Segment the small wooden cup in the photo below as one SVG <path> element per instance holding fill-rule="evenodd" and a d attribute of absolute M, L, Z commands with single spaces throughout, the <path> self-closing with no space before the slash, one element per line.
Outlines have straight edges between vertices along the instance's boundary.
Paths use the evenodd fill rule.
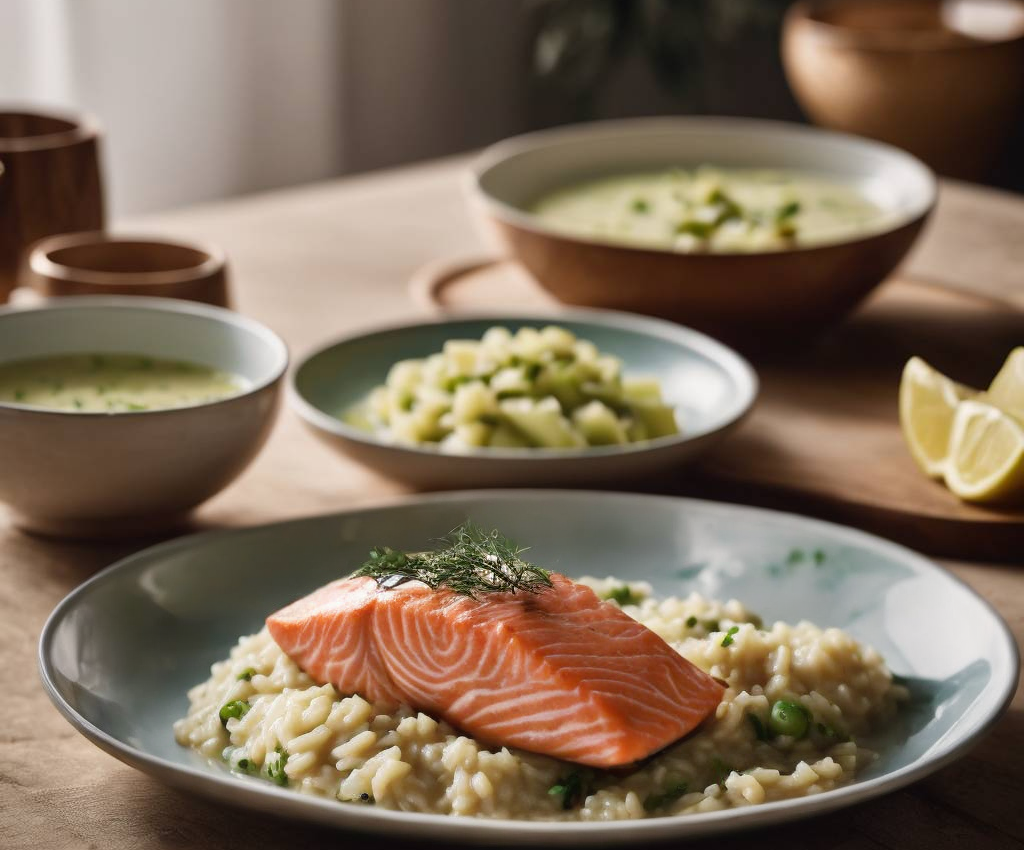
<path fill-rule="evenodd" d="M 230 307 L 227 264 L 223 252 L 212 246 L 178 243 L 153 238 L 120 236 L 96 232 L 85 232 L 50 237 L 37 243 L 30 253 L 20 283 L 45 297 L 100 294 L 105 295 L 140 295 L 183 299 L 224 307 Z"/>
<path fill-rule="evenodd" d="M 0 108 L 0 303 L 5 301 L 15 286 L 25 250 L 38 239 L 57 233 L 102 229 L 106 223 L 98 149 L 100 131 L 95 121 L 88 117 L 39 113 L 25 110 Z"/>

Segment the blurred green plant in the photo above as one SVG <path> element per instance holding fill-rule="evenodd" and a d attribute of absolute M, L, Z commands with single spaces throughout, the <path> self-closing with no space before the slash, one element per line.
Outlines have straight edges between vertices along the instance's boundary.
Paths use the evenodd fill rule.
<path fill-rule="evenodd" d="M 588 114 L 607 79 L 627 55 L 639 52 L 647 61 L 659 86 L 673 95 L 686 96 L 698 83 L 706 52 L 741 38 L 762 40 L 774 50 L 784 13 L 793 0 L 533 0 L 532 74 L 537 85 L 555 91 L 575 105 L 574 111 L 581 116 Z"/>

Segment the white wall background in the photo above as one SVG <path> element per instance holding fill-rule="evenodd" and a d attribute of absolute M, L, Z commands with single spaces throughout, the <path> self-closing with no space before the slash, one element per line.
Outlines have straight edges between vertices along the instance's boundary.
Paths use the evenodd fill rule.
<path fill-rule="evenodd" d="M 521 0 L 61 0 L 0 0 L 0 101 L 67 107 L 93 112 L 106 129 L 105 166 L 113 215 L 160 209 L 463 150 L 520 130 L 524 120 Z"/>

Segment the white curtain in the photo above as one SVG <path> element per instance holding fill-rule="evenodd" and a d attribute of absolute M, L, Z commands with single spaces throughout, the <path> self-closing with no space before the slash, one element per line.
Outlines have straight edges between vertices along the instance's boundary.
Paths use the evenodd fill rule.
<path fill-rule="evenodd" d="M 461 150 L 518 130 L 523 122 L 521 4 L 516 0 L 79 0 L 0 0 L 0 101 L 69 107 L 94 113 L 106 129 L 105 163 L 112 211 L 115 216 L 191 203 Z"/>

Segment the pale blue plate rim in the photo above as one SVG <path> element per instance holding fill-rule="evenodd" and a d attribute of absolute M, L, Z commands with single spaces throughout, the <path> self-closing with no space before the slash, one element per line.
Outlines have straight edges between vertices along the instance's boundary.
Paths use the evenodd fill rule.
<path fill-rule="evenodd" d="M 464 843 L 479 841 L 492 845 L 530 844 L 542 840 L 552 845 L 595 845 L 694 838 L 783 823 L 840 809 L 898 790 L 935 772 L 963 756 L 994 725 L 1008 707 L 1017 689 L 1021 656 L 1012 632 L 1000 613 L 963 580 L 913 550 L 858 529 L 787 512 L 702 499 L 611 491 L 541 489 L 465 490 L 389 499 L 347 510 L 234 529 L 215 529 L 156 544 L 111 564 L 70 592 L 52 611 L 41 632 L 38 648 L 38 668 L 44 688 L 53 705 L 80 733 L 110 755 L 170 785 L 195 792 L 239 807 L 256 808 L 281 816 L 356 831 Z M 1008 661 L 1002 678 L 990 680 L 985 691 L 996 690 L 978 711 L 984 717 L 969 733 L 941 740 L 939 749 L 888 773 L 820 794 L 745 808 L 636 821 L 560 822 L 465 818 L 340 805 L 335 801 L 300 794 L 256 781 L 242 786 L 231 775 L 177 764 L 120 741 L 85 718 L 66 702 L 56 685 L 50 650 L 59 625 L 84 597 L 115 577 L 175 552 L 203 546 L 208 541 L 227 536 L 240 536 L 337 517 L 353 517 L 389 509 L 402 510 L 425 504 L 494 498 L 526 501 L 541 496 L 580 500 L 630 500 L 678 504 L 742 516 L 775 517 L 833 535 L 836 539 L 886 552 L 914 570 L 954 585 L 980 603 L 999 632 Z"/>

